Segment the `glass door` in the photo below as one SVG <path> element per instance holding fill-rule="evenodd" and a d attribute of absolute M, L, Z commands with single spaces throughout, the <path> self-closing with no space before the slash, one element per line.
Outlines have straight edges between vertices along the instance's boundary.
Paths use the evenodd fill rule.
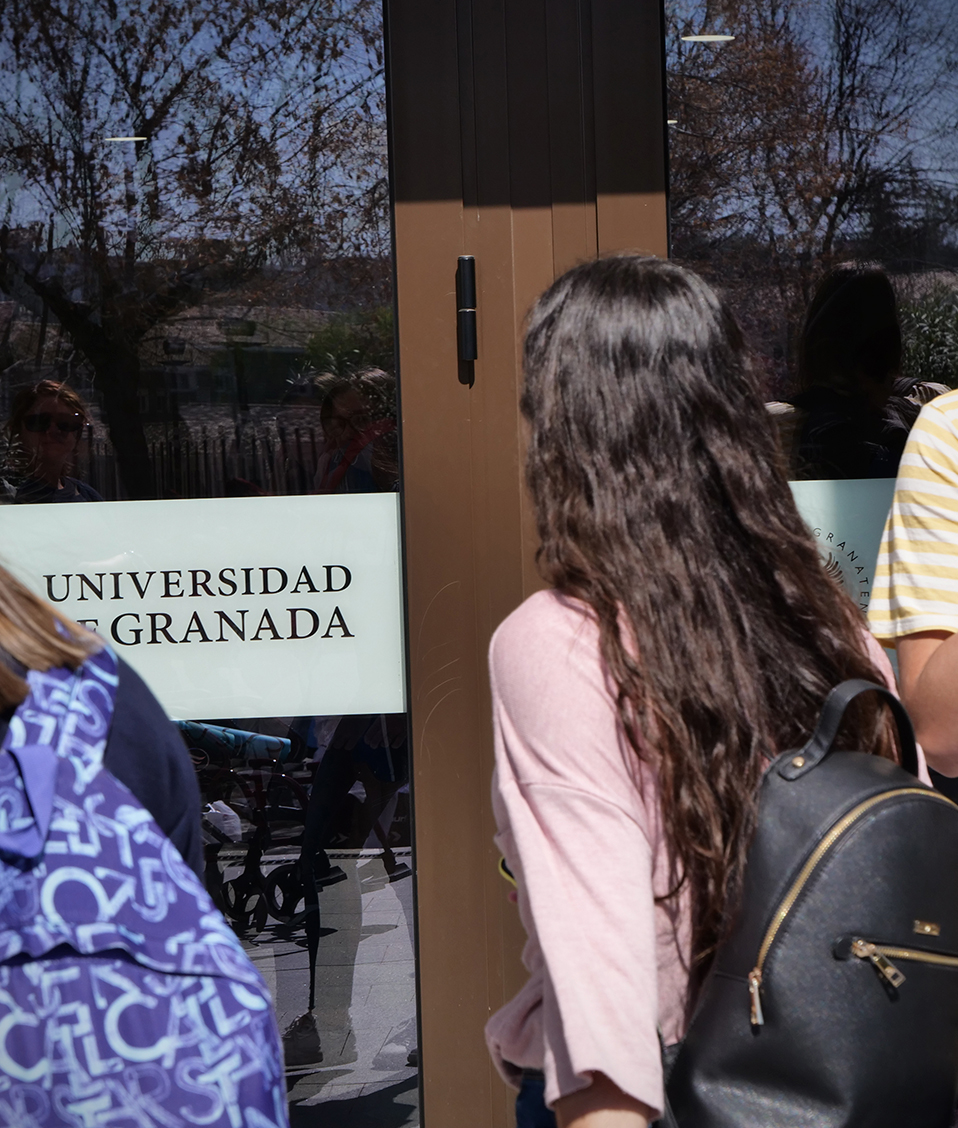
<path fill-rule="evenodd" d="M 0 461 L 4 563 L 64 612 L 96 631 L 145 678 L 177 723 L 195 765 L 202 793 L 207 886 L 268 982 L 283 1036 L 294 1124 L 418 1125 L 418 1057 L 408 747 L 399 522 L 400 476 L 381 5 L 371 0 L 241 0 L 235 3 L 67 0 L 6 5 L 0 26 Z"/>

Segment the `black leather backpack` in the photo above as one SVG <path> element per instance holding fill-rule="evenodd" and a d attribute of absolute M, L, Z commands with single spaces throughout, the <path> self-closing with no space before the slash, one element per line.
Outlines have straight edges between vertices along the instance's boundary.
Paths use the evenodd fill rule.
<path fill-rule="evenodd" d="M 688 1128 L 947 1128 L 952 1124 L 958 1091 L 958 806 L 918 781 L 914 735 L 904 707 L 886 689 L 861 680 L 843 682 L 828 696 L 816 731 L 804 749 L 780 755 L 767 769 L 760 791 L 758 827 L 748 855 L 740 914 L 731 934 L 720 947 L 685 1038 L 675 1054 L 667 1082 L 669 1108 L 659 1125 Z M 869 754 L 831 751 L 846 707 L 865 690 L 881 693 L 892 708 L 899 732 L 903 767 Z"/>

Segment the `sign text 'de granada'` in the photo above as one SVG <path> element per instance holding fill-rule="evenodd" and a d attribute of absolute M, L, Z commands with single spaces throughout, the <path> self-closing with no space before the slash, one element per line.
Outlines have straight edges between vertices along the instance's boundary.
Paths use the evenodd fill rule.
<path fill-rule="evenodd" d="M 398 511 L 396 494 L 126 502 L 61 506 L 8 506 L 0 508 L 2 562 L 66 615 L 96 631 L 145 677 L 173 717 L 189 718 L 321 715 L 404 711 L 405 706 Z"/>
<path fill-rule="evenodd" d="M 217 574 L 203 568 L 151 570 L 147 572 L 67 573 L 44 575 L 47 599 L 54 603 L 91 603 L 90 612 L 75 616 L 84 626 L 109 636 L 113 643 L 121 646 L 274 640 L 302 640 L 314 637 L 325 624 L 320 636 L 353 638 L 339 605 L 332 607 L 314 606 L 282 607 L 293 598 L 343 592 L 351 585 L 351 570 L 344 565 L 307 566 L 303 564 L 292 582 L 286 569 L 274 566 L 220 568 Z M 176 606 L 179 613 L 129 610 L 127 604 L 142 604 L 156 588 L 158 600 L 213 599 L 214 604 Z M 254 596 L 288 596 L 253 612 L 251 607 L 232 606 Z M 325 580 L 324 587 L 314 582 L 313 573 Z M 221 608 L 224 600 L 231 601 L 228 611 Z"/>

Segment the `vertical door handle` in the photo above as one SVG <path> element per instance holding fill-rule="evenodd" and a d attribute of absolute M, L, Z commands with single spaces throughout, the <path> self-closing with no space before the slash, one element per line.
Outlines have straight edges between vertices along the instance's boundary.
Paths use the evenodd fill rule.
<path fill-rule="evenodd" d="M 460 362 L 474 362 L 478 356 L 477 320 L 476 306 L 477 302 L 475 260 L 474 256 L 459 256 L 456 277 L 457 309 L 457 329 L 459 356 Z"/>

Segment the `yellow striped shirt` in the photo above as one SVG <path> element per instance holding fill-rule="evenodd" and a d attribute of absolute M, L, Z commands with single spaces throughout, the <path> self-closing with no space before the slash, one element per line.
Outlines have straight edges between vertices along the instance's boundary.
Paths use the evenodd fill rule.
<path fill-rule="evenodd" d="M 939 630 L 958 632 L 958 390 L 946 393 L 925 404 L 911 432 L 901 460 L 892 507 L 885 525 L 868 614 L 871 630 L 877 638 L 890 644 L 896 639 L 918 631 Z"/>

